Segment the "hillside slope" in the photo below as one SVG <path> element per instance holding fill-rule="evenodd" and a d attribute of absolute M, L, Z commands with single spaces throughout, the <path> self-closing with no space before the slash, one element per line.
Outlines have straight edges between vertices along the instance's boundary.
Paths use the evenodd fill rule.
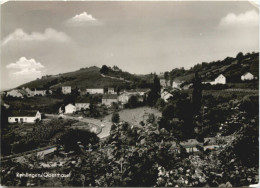
<path fill-rule="evenodd" d="M 178 80 L 183 81 L 188 83 L 191 82 L 194 77 L 194 73 L 197 72 L 201 77 L 203 81 L 205 81 L 214 80 L 219 74 L 223 74 L 227 79 L 227 82 L 232 83 L 237 83 L 241 82 L 241 75 L 245 74 L 247 72 L 251 72 L 254 76 L 258 77 L 259 73 L 259 53 L 253 53 L 249 54 L 248 52 L 248 54 L 238 57 L 238 56 L 234 58 L 228 57 L 223 60 L 207 63 L 203 62 L 205 63 L 198 64 L 188 70 L 180 69 L 173 69 L 169 74 L 172 80 Z"/>
<path fill-rule="evenodd" d="M 112 79 L 108 77 L 103 77 L 100 73 L 100 68 L 94 66 L 94 67 L 85 68 L 72 72 L 55 75 L 47 76 L 41 78 L 24 84 L 20 86 L 19 87 L 19 88 L 23 87 L 36 88 L 44 88 L 57 89 L 58 87 L 65 86 L 72 86 L 72 88 L 78 87 L 79 89 L 92 88 L 114 87 L 119 86 L 125 86 L 130 84 L 123 80 L 120 80 Z"/>

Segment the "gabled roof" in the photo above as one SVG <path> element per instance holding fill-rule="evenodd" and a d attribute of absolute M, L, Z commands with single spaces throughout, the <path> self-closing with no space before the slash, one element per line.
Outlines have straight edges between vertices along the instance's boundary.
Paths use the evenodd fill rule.
<path fill-rule="evenodd" d="M 79 98 L 75 100 L 75 103 L 90 103 L 90 99 L 86 98 Z"/>
<path fill-rule="evenodd" d="M 70 104 L 69 104 L 64 107 L 76 107 L 74 105 Z"/>
<path fill-rule="evenodd" d="M 241 76 L 244 76 L 248 74 L 254 75 L 252 73 L 248 72 L 247 72 Z"/>
<path fill-rule="evenodd" d="M 22 117 L 20 116 L 34 117 L 38 111 L 29 111 L 21 110 L 17 111 L 15 110 L 11 112 L 10 117 Z"/>
<path fill-rule="evenodd" d="M 221 76 L 226 77 L 222 74 L 221 74 L 217 76 L 217 78 Z"/>
<path fill-rule="evenodd" d="M 117 99 L 119 97 L 115 94 L 106 94 L 108 95 L 103 95 L 102 99 Z"/>
<path fill-rule="evenodd" d="M 27 95 L 27 92 L 25 90 L 19 89 L 17 90 L 23 95 Z"/>

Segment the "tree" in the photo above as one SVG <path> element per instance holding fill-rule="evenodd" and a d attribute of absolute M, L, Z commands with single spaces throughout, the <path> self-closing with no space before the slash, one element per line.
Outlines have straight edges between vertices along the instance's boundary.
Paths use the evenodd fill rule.
<path fill-rule="evenodd" d="M 62 95 L 62 88 L 60 87 L 56 89 L 55 94 L 58 96 Z"/>
<path fill-rule="evenodd" d="M 155 73 L 153 80 L 153 89 L 152 87 L 153 92 L 157 94 L 158 95 L 160 95 L 161 89 L 160 81 L 157 75 Z M 158 97 L 159 99 L 159 96 Z"/>
<path fill-rule="evenodd" d="M 170 104 L 168 105 L 163 109 L 162 113 L 162 117 L 167 120 L 169 120 L 173 119 L 174 115 L 174 106 Z"/>
<path fill-rule="evenodd" d="M 242 52 L 239 52 L 236 57 L 238 60 L 239 61 L 241 61 L 242 60 L 244 56 Z"/>
<path fill-rule="evenodd" d="M 72 89 L 71 94 L 73 97 L 78 97 L 80 95 L 79 88 L 78 89 L 77 85 L 75 89 Z"/>
<path fill-rule="evenodd" d="M 119 123 L 120 117 L 118 113 L 113 113 L 112 118 L 113 119 L 111 119 L 113 123 Z"/>
<path fill-rule="evenodd" d="M 136 108 L 138 105 L 138 98 L 135 96 L 131 96 L 128 101 L 128 107 L 131 108 Z"/>
<path fill-rule="evenodd" d="M 108 74 L 109 70 L 109 68 L 105 65 L 104 64 L 100 70 L 100 73 L 102 74 L 106 74 L 104 75 Z"/>
<path fill-rule="evenodd" d="M 71 129 L 62 135 L 59 141 L 59 144 L 61 144 L 65 146 L 65 150 L 68 151 L 79 151 L 79 142 L 86 148 L 90 145 L 88 144 L 94 145 L 98 143 L 99 141 L 99 139 L 96 134 L 91 132 L 88 130 Z"/>
<path fill-rule="evenodd" d="M 198 72 L 195 73 L 195 78 L 193 82 L 193 86 L 192 99 L 192 103 L 195 115 L 196 114 L 198 114 L 201 108 L 202 91 L 202 85 L 200 75 L 199 77 Z"/>
<path fill-rule="evenodd" d="M 161 90 L 160 82 L 158 76 L 155 74 L 154 73 L 153 84 L 151 91 L 148 93 L 147 100 L 147 104 L 150 106 L 156 105 L 155 104 L 158 98 L 160 98 L 160 94 Z"/>
<path fill-rule="evenodd" d="M 160 110 L 161 110 L 165 107 L 166 103 L 165 102 L 162 98 L 159 98 L 156 103 L 156 107 Z"/>
<path fill-rule="evenodd" d="M 164 76 L 165 80 L 169 80 L 169 72 L 167 70 L 164 74 Z"/>

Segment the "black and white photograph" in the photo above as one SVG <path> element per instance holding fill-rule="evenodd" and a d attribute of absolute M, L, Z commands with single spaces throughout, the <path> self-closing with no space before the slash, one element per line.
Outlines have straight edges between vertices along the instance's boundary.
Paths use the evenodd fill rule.
<path fill-rule="evenodd" d="M 187 1 L 183 0 L 161 1 L 128 1 L 124 0 L 112 1 L 68 1 L 13 1 L 5 0 L 1 5 L 1 51 L 0 87 L 1 103 L 1 134 L 0 187 L 259 187 L 259 5 L 258 1 Z"/>

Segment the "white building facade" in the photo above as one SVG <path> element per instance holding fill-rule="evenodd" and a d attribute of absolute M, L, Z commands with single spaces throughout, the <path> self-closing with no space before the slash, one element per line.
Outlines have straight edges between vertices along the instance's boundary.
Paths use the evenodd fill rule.
<path fill-rule="evenodd" d="M 71 92 L 71 86 L 62 86 L 62 93 L 65 94 L 70 94 Z"/>
<path fill-rule="evenodd" d="M 86 92 L 90 94 L 104 94 L 104 89 L 102 88 L 89 88 L 85 90 L 87 91 Z"/>
<path fill-rule="evenodd" d="M 76 109 L 76 111 L 81 111 L 79 110 L 85 109 L 83 110 L 89 109 L 90 105 L 90 103 L 75 103 Z"/>
<path fill-rule="evenodd" d="M 76 112 L 76 106 L 72 105 L 73 104 L 69 104 L 65 106 L 65 112 L 63 113 L 68 114 L 72 114 L 72 113 Z"/>
<path fill-rule="evenodd" d="M 222 84 L 226 84 L 226 77 L 224 75 L 220 74 L 213 82 L 210 82 L 211 85 Z"/>
<path fill-rule="evenodd" d="M 241 76 L 241 80 L 244 81 L 249 80 L 253 80 L 254 79 L 254 75 L 249 72 L 245 73 L 245 74 Z"/>
<path fill-rule="evenodd" d="M 8 123 L 35 123 L 37 119 L 40 120 L 41 120 L 41 114 L 38 110 L 34 116 L 32 115 L 25 115 L 23 114 L 19 115 L 19 114 L 12 116 L 8 117 Z"/>

